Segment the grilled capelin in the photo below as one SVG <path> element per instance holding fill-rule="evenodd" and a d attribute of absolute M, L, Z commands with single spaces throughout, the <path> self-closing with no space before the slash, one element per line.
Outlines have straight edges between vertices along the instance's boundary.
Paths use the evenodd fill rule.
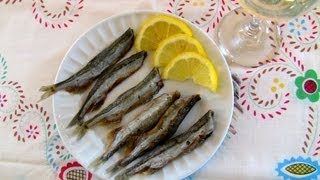
<path fill-rule="evenodd" d="M 79 139 L 86 133 L 87 129 L 102 121 L 107 122 L 112 122 L 121 120 L 124 115 L 131 110 L 137 107 L 150 101 L 155 94 L 163 87 L 163 83 L 160 76 L 158 69 L 154 68 L 146 77 L 145 79 L 132 88 L 128 90 L 122 94 L 112 103 L 96 115 L 91 119 L 83 123 L 74 131 L 79 134 Z"/>
<path fill-rule="evenodd" d="M 95 110 L 99 109 L 102 105 L 107 96 L 108 92 L 110 91 L 117 85 L 127 78 L 140 69 L 143 64 L 145 58 L 146 58 L 147 54 L 144 50 L 140 52 L 135 54 L 117 64 L 113 65 L 113 67 L 105 70 L 102 73 L 98 78 L 92 89 L 90 91 L 87 97 L 79 111 L 71 121 L 67 127 L 70 127 L 77 123 L 81 123 L 86 113 Z"/>
<path fill-rule="evenodd" d="M 209 110 L 206 114 L 199 119 L 193 126 L 183 133 L 171 139 L 163 144 L 156 147 L 135 161 L 133 165 L 126 169 L 120 174 L 115 177 L 116 180 L 124 180 L 129 179 L 129 177 L 141 172 L 152 173 L 160 169 L 179 156 L 192 150 L 199 146 L 204 142 L 206 138 L 210 136 L 214 130 L 215 126 L 214 125 L 214 115 L 213 111 Z"/>
<path fill-rule="evenodd" d="M 201 99 L 199 95 L 193 95 L 187 97 L 181 98 L 176 101 L 170 107 L 161 118 L 159 122 L 156 127 L 151 130 L 151 131 L 146 133 L 137 144 L 131 153 L 124 159 L 120 160 L 108 169 L 110 171 L 115 171 L 120 168 L 124 167 L 149 150 L 153 148 L 158 144 L 163 141 L 170 138 L 174 134 L 185 117 L 191 109 L 195 104 L 197 102 Z"/>
<path fill-rule="evenodd" d="M 91 164 L 95 167 L 108 160 L 118 149 L 124 145 L 124 144 L 129 138 L 152 129 L 158 122 L 163 113 L 167 110 L 174 101 L 180 97 L 180 92 L 176 92 L 171 94 L 163 94 L 149 102 L 146 108 L 132 121 L 127 125 L 116 130 L 117 133 L 111 145 L 105 153 L 95 161 Z"/>
<path fill-rule="evenodd" d="M 90 85 L 104 70 L 108 68 L 114 64 L 124 56 L 131 48 L 133 44 L 134 40 L 134 31 L 130 28 L 124 33 L 110 45 L 88 62 L 86 66 L 73 75 L 67 79 L 59 83 L 47 86 L 42 86 L 39 90 L 44 92 L 40 100 L 42 100 L 50 96 L 56 92 L 61 90 L 65 90 L 69 92 L 81 92 L 85 89 L 90 86 Z"/>

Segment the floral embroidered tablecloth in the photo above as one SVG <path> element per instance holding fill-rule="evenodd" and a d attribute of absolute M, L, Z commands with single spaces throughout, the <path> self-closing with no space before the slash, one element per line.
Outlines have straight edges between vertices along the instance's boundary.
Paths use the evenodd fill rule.
<path fill-rule="evenodd" d="M 53 82 L 59 65 L 65 53 L 79 35 L 95 24 L 103 19 L 120 12 L 144 9 L 163 11 L 174 14 L 187 19 L 198 26 L 214 38 L 214 34 L 223 16 L 238 6 L 237 0 L 119 0 L 115 1 L 65 0 L 54 1 L 42 0 L 0 0 L 0 159 L 0 179 L 96 179 L 92 174 L 81 167 L 65 148 L 57 132 L 52 113 L 51 100 L 37 102 L 40 96 L 38 90 L 41 85 L 49 84 Z M 320 179 L 320 109 L 319 102 L 320 80 L 320 8 L 309 11 L 301 17 L 279 24 L 281 35 L 280 47 L 277 51 L 273 59 L 261 60 L 264 64 L 258 67 L 250 68 L 231 67 L 232 71 L 240 76 L 241 82 L 238 102 L 243 109 L 243 113 L 236 111 L 228 134 L 222 146 L 212 159 L 203 167 L 186 179 Z M 237 15 L 246 15 L 244 12 Z"/>

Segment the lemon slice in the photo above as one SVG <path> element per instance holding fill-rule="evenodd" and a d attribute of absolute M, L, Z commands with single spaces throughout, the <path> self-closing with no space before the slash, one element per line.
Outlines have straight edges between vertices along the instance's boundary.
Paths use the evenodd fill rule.
<path fill-rule="evenodd" d="M 177 34 L 179 35 L 174 35 L 162 41 L 157 48 L 153 57 L 153 62 L 154 66 L 158 67 L 162 67 L 168 64 L 170 60 L 174 59 L 176 56 L 184 52 L 194 52 L 198 53 L 203 56 L 207 56 L 200 42 L 194 38 L 191 37 L 183 34 Z"/>
<path fill-rule="evenodd" d="M 169 37 L 176 34 L 185 34 L 189 36 L 192 36 L 192 32 L 190 28 L 183 22 L 176 18 L 171 17 L 163 15 L 158 15 L 149 19 L 143 24 L 141 29 L 138 34 L 135 41 L 135 45 L 136 49 L 140 51 L 143 50 L 150 51 L 155 50 L 160 42 L 168 37 Z"/>
<path fill-rule="evenodd" d="M 165 79 L 169 79 L 174 80 L 183 81 L 187 79 L 192 79 L 194 83 L 195 83 L 208 88 L 212 91 L 215 92 L 217 91 L 218 83 L 218 79 L 217 74 L 213 65 L 210 60 L 196 53 L 192 52 L 187 52 L 179 55 L 167 64 L 167 65 L 164 69 L 162 76 Z"/>

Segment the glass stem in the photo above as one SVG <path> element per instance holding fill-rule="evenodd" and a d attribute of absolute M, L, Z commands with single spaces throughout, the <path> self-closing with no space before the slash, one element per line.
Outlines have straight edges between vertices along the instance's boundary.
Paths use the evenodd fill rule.
<path fill-rule="evenodd" d="M 253 17 L 253 20 L 249 23 L 248 30 L 251 35 L 255 35 L 259 32 L 260 28 L 259 29 L 260 24 L 260 20 L 256 19 L 258 18 Z"/>
<path fill-rule="evenodd" d="M 255 17 L 251 18 L 253 19 L 249 23 L 243 24 L 241 29 L 240 32 L 240 37 L 242 41 L 243 44 L 248 47 L 249 46 L 252 48 L 254 48 L 260 44 L 261 40 L 261 36 L 263 35 L 261 25 L 261 20 Z"/>

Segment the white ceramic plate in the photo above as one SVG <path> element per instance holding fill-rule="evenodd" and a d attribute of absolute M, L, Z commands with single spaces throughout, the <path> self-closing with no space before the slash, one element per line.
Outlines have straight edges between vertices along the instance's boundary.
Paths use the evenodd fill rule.
<path fill-rule="evenodd" d="M 192 30 L 194 35 L 203 45 L 209 57 L 215 65 L 219 80 L 219 85 L 217 93 L 213 94 L 208 90 L 194 84 L 190 81 L 183 82 L 165 81 L 164 87 L 159 94 L 166 92 L 180 91 L 182 95 L 200 94 L 203 99 L 194 106 L 178 129 L 177 133 L 181 133 L 189 127 L 195 122 L 209 109 L 215 110 L 216 129 L 214 133 L 203 145 L 191 152 L 175 160 L 156 173 L 150 176 L 138 175 L 132 178 L 143 179 L 147 177 L 150 179 L 180 179 L 190 175 L 204 165 L 213 155 L 221 144 L 227 132 L 230 123 L 233 110 L 233 88 L 230 73 L 226 62 L 215 43 L 203 32 L 199 28 L 181 18 L 181 20 L 187 23 Z M 144 21 L 152 16 L 165 13 L 150 11 L 137 11 L 109 17 L 96 25 L 78 39 L 72 46 L 65 56 L 61 64 L 56 77 L 56 83 L 64 80 L 76 72 L 80 69 L 99 52 L 103 49 L 130 27 L 133 28 L 136 33 Z M 106 133 L 112 128 L 104 127 L 96 127 L 88 132 L 80 141 L 76 141 L 76 135 L 73 134 L 73 128 L 66 130 L 66 126 L 79 109 L 87 93 L 80 95 L 75 95 L 62 91 L 55 94 L 53 100 L 54 117 L 61 137 L 69 152 L 87 169 L 90 163 L 96 158 L 103 153 L 105 142 L 104 144 Z M 119 95 L 142 80 L 151 69 L 151 61 L 152 53 L 149 54 L 143 66 L 139 71 L 119 85 L 109 94 L 105 103 L 104 107 L 112 102 Z M 119 158 L 119 154 L 115 154 L 108 162 L 95 171 L 89 170 L 99 177 L 105 179 L 110 179 L 110 175 L 105 173 L 105 169 Z M 122 121 L 123 125 L 131 119 L 142 109 L 140 107 L 126 115 Z M 133 48 L 127 55 L 128 56 L 136 52 Z M 93 115 L 95 113 L 90 113 L 87 118 Z"/>

